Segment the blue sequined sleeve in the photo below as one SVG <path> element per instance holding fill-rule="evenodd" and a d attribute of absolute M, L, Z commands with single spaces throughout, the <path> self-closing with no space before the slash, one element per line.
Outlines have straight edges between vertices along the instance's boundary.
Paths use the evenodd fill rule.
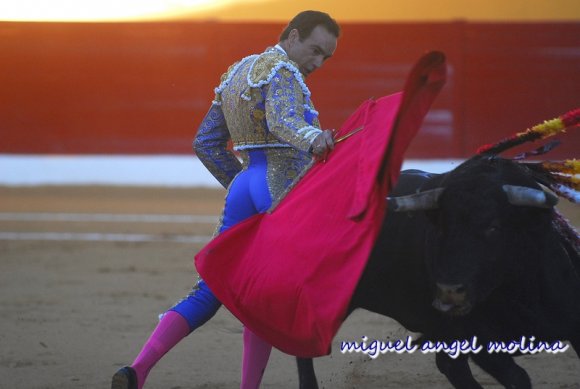
<path fill-rule="evenodd" d="M 267 87 L 266 104 L 266 118 L 270 132 L 278 138 L 300 150 L 304 151 L 308 151 L 313 141 L 322 131 L 313 124 L 317 124 L 314 120 L 316 113 L 305 98 L 302 87 L 297 79 L 294 73 L 282 67 L 274 76 Z"/>
<path fill-rule="evenodd" d="M 193 143 L 194 150 L 200 160 L 225 189 L 233 179 L 237 173 L 241 171 L 242 167 L 240 162 L 228 147 L 228 143 L 230 136 L 220 104 L 213 104 L 204 118 L 199 128 Z"/>

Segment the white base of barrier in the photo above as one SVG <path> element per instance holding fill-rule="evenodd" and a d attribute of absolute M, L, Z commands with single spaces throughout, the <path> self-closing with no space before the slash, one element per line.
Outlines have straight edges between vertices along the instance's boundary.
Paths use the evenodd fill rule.
<path fill-rule="evenodd" d="M 192 187 L 219 187 L 218 183 L 195 156 L 168 155 L 141 155 L 137 156 L 115 155 L 24 155 L 0 154 L 0 185 L 9 186 L 73 185 L 155 186 Z M 403 170 L 412 168 L 436 172 L 444 172 L 452 169 L 463 161 L 456 159 L 439 159 L 435 160 L 405 160 Z"/>

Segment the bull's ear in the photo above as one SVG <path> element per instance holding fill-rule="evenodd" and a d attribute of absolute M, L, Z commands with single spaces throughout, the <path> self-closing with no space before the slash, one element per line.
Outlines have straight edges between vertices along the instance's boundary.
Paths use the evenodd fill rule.
<path fill-rule="evenodd" d="M 558 196 L 546 187 L 540 184 L 542 189 L 536 189 L 522 186 L 504 185 L 502 187 L 508 198 L 509 204 L 520 206 L 527 206 L 545 208 L 550 208 L 554 206 L 558 203 Z"/>
<path fill-rule="evenodd" d="M 391 197 L 387 197 L 388 209 L 391 211 L 399 212 L 416 211 L 422 211 L 436 209 L 439 207 L 438 201 L 445 188 L 436 188 L 429 190 L 420 192 L 415 194 L 403 196 Z"/>

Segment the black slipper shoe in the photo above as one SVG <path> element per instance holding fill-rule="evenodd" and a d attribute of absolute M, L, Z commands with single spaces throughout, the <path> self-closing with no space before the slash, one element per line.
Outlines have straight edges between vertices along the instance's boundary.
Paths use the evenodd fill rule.
<path fill-rule="evenodd" d="M 137 382 L 137 378 L 135 370 L 129 366 L 125 366 L 117 371 L 112 378 L 112 382 L 111 389 L 138 389 Z"/>

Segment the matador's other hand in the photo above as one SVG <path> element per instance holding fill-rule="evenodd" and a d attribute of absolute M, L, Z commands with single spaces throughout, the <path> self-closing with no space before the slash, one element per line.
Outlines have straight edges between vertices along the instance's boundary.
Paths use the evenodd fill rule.
<path fill-rule="evenodd" d="M 334 139 L 333 134 L 335 133 L 331 130 L 325 130 L 318 135 L 315 139 L 312 144 L 312 154 L 318 159 L 325 160 L 327 156 L 334 148 Z"/>

